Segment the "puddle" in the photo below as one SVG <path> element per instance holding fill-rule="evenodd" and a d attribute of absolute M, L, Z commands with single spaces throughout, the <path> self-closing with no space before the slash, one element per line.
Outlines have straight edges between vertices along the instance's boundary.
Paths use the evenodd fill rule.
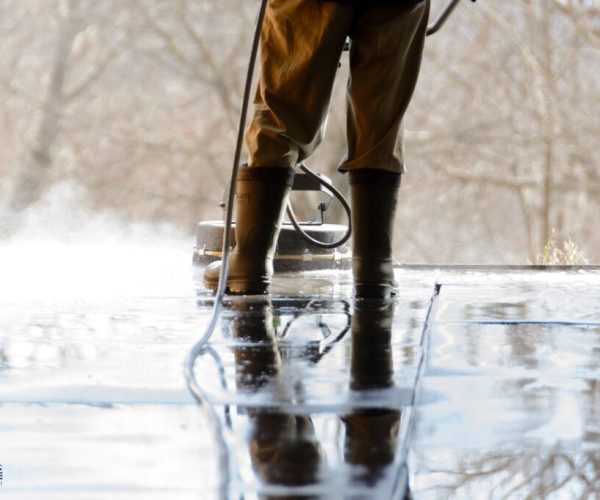
<path fill-rule="evenodd" d="M 191 268 L 191 246 L 181 241 L 150 244 L 114 241 L 94 244 L 13 244 L 0 247 L 0 267 L 5 285 L 0 293 L 0 430 L 3 498 L 80 499 L 107 498 L 221 498 L 224 492 L 234 497 L 387 498 L 402 491 L 407 472 L 413 498 L 474 498 L 482 491 L 491 496 L 581 497 L 599 488 L 600 314 L 595 302 L 600 286 L 598 272 L 563 273 L 437 269 L 397 269 L 401 290 L 393 304 L 351 300 L 351 274 L 310 272 L 276 277 L 271 298 L 227 298 L 210 349 L 196 361 L 196 374 L 209 406 L 197 406 L 184 383 L 183 364 L 190 347 L 201 337 L 210 319 L 212 294 L 200 288 L 201 270 Z M 411 408 L 425 330 L 429 340 L 417 408 Z M 436 280 L 442 284 L 426 330 L 425 320 Z"/>
<path fill-rule="evenodd" d="M 430 342 L 420 404 L 416 414 L 416 430 L 409 461 L 414 498 L 476 498 L 483 494 L 490 498 L 593 498 L 600 489 L 599 463 L 600 459 L 600 315 L 597 303 L 600 281 L 598 273 L 559 273 L 530 272 L 508 276 L 493 276 L 490 281 L 469 284 L 464 277 L 443 286 L 432 315 L 429 333 Z"/>

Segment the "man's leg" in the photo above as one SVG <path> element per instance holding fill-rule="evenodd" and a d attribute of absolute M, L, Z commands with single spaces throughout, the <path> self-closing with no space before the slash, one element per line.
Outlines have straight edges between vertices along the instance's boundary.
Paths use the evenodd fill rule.
<path fill-rule="evenodd" d="M 356 296 L 381 297 L 396 293 L 396 283 L 394 277 L 392 251 L 394 219 L 401 174 L 404 170 L 401 125 L 416 85 L 425 39 L 429 8 L 429 0 L 410 6 L 380 6 L 358 14 L 351 32 L 352 44 L 350 60 L 351 71 L 348 88 L 348 155 L 340 170 L 350 172 L 353 234 L 353 273 Z"/>
<path fill-rule="evenodd" d="M 269 0 L 261 37 L 261 62 L 260 79 L 255 102 L 256 111 L 246 136 L 246 144 L 249 151 L 249 167 L 241 168 L 236 187 L 236 245 L 231 254 L 227 283 L 227 292 L 239 294 L 268 294 L 273 267 L 272 263 L 284 209 L 292 182 L 295 165 L 313 152 L 321 138 L 321 127 L 326 115 L 339 58 L 348 32 L 354 8 L 315 0 Z M 221 262 L 208 265 L 204 275 L 204 283 L 210 289 L 218 288 Z"/>
<path fill-rule="evenodd" d="M 405 173 L 401 128 L 403 119 L 415 89 L 421 64 L 429 11 L 429 0 L 425 0 L 421 3 L 408 6 L 380 6 L 357 14 L 350 34 L 352 41 L 350 57 L 350 76 L 348 84 L 347 117 L 348 155 L 339 170 L 346 171 L 361 168 L 374 168 L 396 173 Z"/>
<path fill-rule="evenodd" d="M 322 139 L 322 126 L 327 115 L 333 84 L 343 47 L 350 28 L 354 7 L 316 0 L 271 0 L 268 5 L 261 38 L 261 65 L 259 83 L 255 99 L 255 114 L 246 135 L 246 144 L 249 154 L 249 166 L 293 167 L 312 154 Z"/>

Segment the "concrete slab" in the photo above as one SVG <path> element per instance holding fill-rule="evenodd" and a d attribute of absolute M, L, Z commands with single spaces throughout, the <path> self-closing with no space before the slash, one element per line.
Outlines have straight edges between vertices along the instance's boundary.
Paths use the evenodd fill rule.
<path fill-rule="evenodd" d="M 459 498 L 539 495 L 576 497 L 599 491 L 600 454 L 600 305 L 600 271 L 594 268 L 561 270 L 407 267 L 397 269 L 402 291 L 393 302 L 353 301 L 349 272 L 301 273 L 277 276 L 271 298 L 228 298 L 209 351 L 197 360 L 195 373 L 207 399 L 204 408 L 197 405 L 184 384 L 183 363 L 188 350 L 208 325 L 213 298 L 187 268 L 166 271 L 158 264 L 162 279 L 147 286 L 125 280 L 124 286 L 97 293 L 92 287 L 77 293 L 3 295 L 0 313 L 0 431 L 3 498 L 35 499 L 158 498 L 282 497 L 286 495 L 317 498 L 389 498 L 402 496 L 407 476 L 414 498 Z"/>
<path fill-rule="evenodd" d="M 495 273 L 483 282 L 463 276 L 444 276 L 428 327 L 429 346 L 416 417 L 416 433 L 411 445 L 409 467 L 414 498 L 595 498 L 600 490 L 600 334 L 599 277 L 596 270 L 567 273 L 547 271 Z"/>

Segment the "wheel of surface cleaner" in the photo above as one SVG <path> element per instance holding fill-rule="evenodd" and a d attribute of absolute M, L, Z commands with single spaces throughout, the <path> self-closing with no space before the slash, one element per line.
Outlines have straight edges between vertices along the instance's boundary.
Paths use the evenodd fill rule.
<path fill-rule="evenodd" d="M 274 262 L 274 268 L 276 272 L 287 272 L 328 269 L 350 269 L 351 263 L 350 249 L 348 245 L 343 245 L 336 249 L 324 249 L 311 244 L 304 240 L 289 223 L 284 223 L 280 232 Z M 197 224 L 196 245 L 192 261 L 199 265 L 206 265 L 221 258 L 224 230 L 224 223 L 220 221 L 204 221 Z M 346 233 L 347 227 L 343 225 L 331 224 L 312 224 L 302 224 L 304 231 L 317 240 L 328 243 L 337 241 Z M 232 226 L 231 241 L 235 244 L 235 222 Z"/>

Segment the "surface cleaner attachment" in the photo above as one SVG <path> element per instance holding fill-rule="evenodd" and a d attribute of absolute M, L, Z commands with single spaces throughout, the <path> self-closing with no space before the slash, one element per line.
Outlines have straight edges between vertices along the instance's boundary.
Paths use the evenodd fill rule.
<path fill-rule="evenodd" d="M 292 272 L 314 270 L 351 269 L 351 252 L 347 240 L 349 229 L 347 225 L 326 223 L 325 215 L 335 195 L 327 186 L 331 186 L 329 179 L 321 175 L 316 175 L 301 166 L 302 172 L 296 172 L 292 191 L 319 191 L 319 200 L 316 206 L 316 212 L 313 221 L 296 222 L 292 210 L 288 210 L 289 221 L 284 221 L 279 234 L 274 263 L 275 272 Z M 193 258 L 194 264 L 203 265 L 221 259 L 224 230 L 224 222 L 220 220 L 201 221 L 197 226 L 196 241 Z M 231 229 L 231 241 L 235 246 L 235 221 Z M 316 240 L 322 244 L 314 244 L 309 239 Z"/>

